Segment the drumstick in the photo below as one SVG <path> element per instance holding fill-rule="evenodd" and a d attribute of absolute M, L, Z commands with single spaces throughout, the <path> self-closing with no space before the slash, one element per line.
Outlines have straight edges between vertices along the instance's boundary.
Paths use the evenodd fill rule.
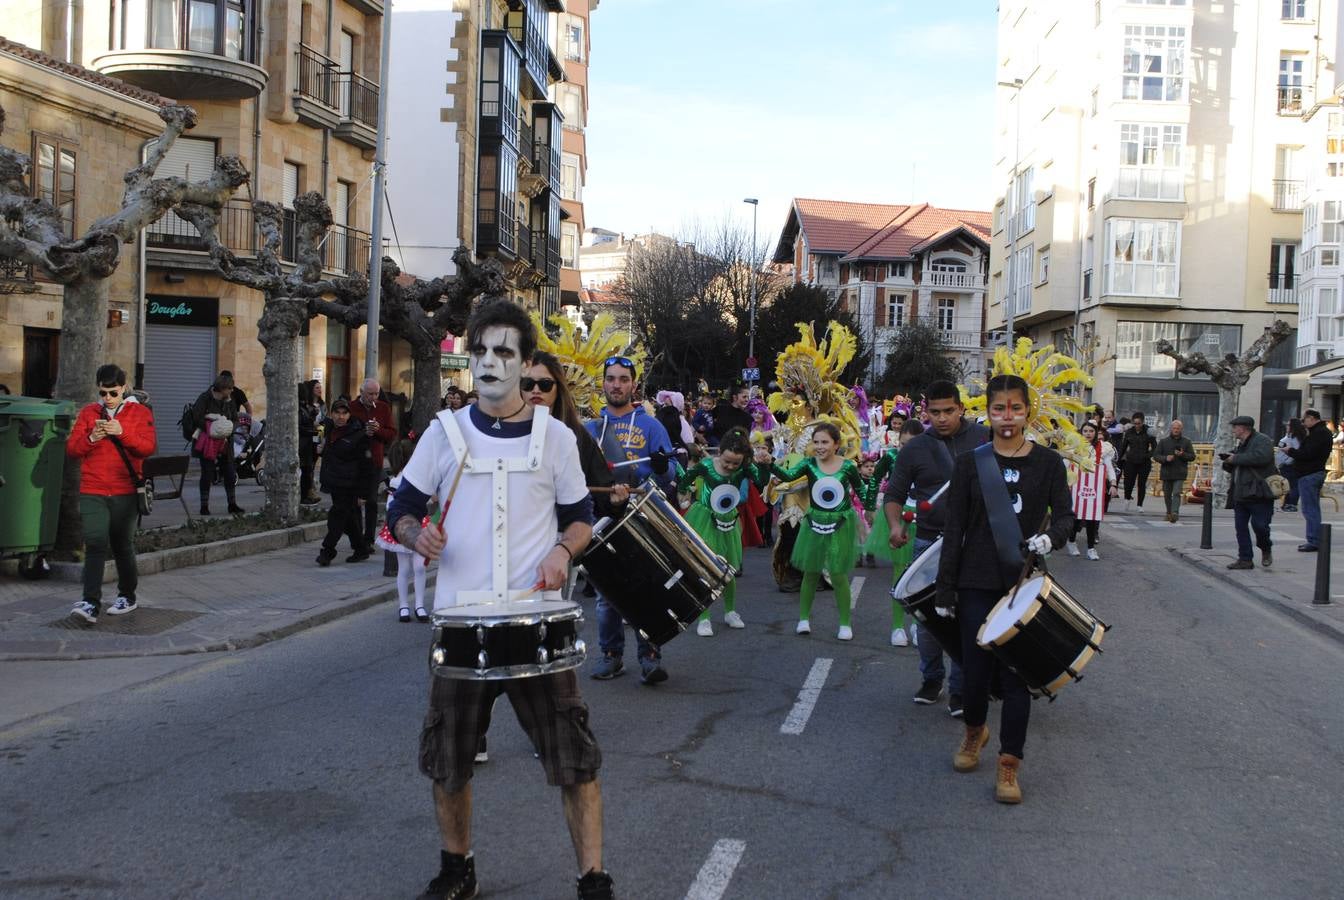
<path fill-rule="evenodd" d="M 464 470 L 467 467 L 465 458 L 458 467 L 446 498 L 441 507 L 436 518 L 434 520 L 434 524 L 442 530 L 441 522 L 449 507 L 454 496 Z"/>
<path fill-rule="evenodd" d="M 513 599 L 516 600 L 520 600 L 530 596 L 540 590 L 544 589 L 545 585 L 544 580 L 540 580 L 535 583 L 524 592 Z"/>
<path fill-rule="evenodd" d="M 1009 609 L 1012 609 L 1017 598 L 1018 592 L 1034 569 L 1033 563 L 1037 556 L 1035 552 L 1027 551 L 1023 569 L 1011 592 L 1009 604 Z M 1043 532 L 1050 522 L 1050 512 L 1047 510 L 1037 530 L 1038 534 Z M 1019 545 L 1025 548 L 1025 542 Z"/>
<path fill-rule="evenodd" d="M 614 489 L 612 486 L 598 486 L 588 485 L 587 489 L 592 493 L 608 494 L 613 493 Z M 647 488 L 639 486 L 633 486 L 628 489 L 631 494 L 642 494 L 647 492 Z"/>

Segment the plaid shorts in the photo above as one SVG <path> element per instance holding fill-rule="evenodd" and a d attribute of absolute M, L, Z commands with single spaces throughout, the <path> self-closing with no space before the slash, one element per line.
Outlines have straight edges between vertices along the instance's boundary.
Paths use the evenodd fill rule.
<path fill-rule="evenodd" d="M 549 785 L 567 786 L 594 781 L 601 764 L 601 752 L 589 725 L 589 711 L 580 694 L 576 672 L 572 670 L 543 676 L 491 681 L 432 677 L 429 708 L 422 729 L 419 752 L 419 769 L 450 793 L 459 791 L 471 780 L 478 741 L 489 729 L 493 704 L 500 693 L 507 695 L 518 719 L 540 757 Z"/>

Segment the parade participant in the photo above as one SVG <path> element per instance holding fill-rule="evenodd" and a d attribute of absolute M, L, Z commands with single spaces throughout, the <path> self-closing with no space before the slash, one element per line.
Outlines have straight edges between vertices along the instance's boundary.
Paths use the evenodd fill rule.
<path fill-rule="evenodd" d="M 715 435 L 715 427 L 714 414 L 715 400 L 713 396 L 707 393 L 702 393 L 697 400 L 698 408 L 692 419 L 692 425 L 698 440 L 710 447 L 717 447 L 717 439 Z"/>
<path fill-rule="evenodd" d="M 1077 537 L 1086 528 L 1087 540 L 1087 559 L 1096 561 L 1100 559 L 1096 546 L 1100 525 L 1105 513 L 1105 499 L 1108 495 L 1114 497 L 1117 492 L 1117 480 L 1114 462 L 1115 451 L 1108 441 L 1102 439 L 1102 432 L 1096 423 L 1090 420 L 1081 425 L 1080 432 L 1088 444 L 1094 463 L 1090 470 L 1071 462 L 1069 467 L 1073 477 L 1071 506 L 1075 519 L 1073 529 L 1066 546 L 1070 556 L 1078 556 Z"/>
<path fill-rule="evenodd" d="M 876 511 L 872 530 L 864 547 L 865 551 L 892 563 L 892 585 L 893 589 L 913 561 L 917 539 L 917 502 L 908 496 L 901 508 L 898 526 L 906 532 L 906 539 L 896 548 L 890 540 L 891 528 L 885 508 Z M 897 445 L 883 453 L 875 470 L 875 479 L 879 485 L 894 471 L 901 447 L 917 436 L 924 434 L 923 426 L 917 421 L 904 421 L 896 437 Z M 891 600 L 892 619 L 891 646 L 907 647 L 913 637 L 917 644 L 918 636 L 912 621 L 910 636 L 906 632 L 904 607 L 893 593 Z"/>
<path fill-rule="evenodd" d="M 862 387 L 856 384 L 850 390 L 848 401 L 850 407 L 854 412 L 858 422 L 861 439 L 861 451 L 866 453 L 870 450 L 871 424 L 867 394 Z"/>
<path fill-rule="evenodd" d="M 716 457 L 703 459 L 686 471 L 678 481 L 678 492 L 685 494 L 695 490 L 695 499 L 686 513 L 686 521 L 705 541 L 709 548 L 728 562 L 736 573 L 741 569 L 743 548 L 739 510 L 740 500 L 740 484 L 744 477 L 759 485 L 767 478 L 749 459 L 752 454 L 749 438 L 743 429 L 732 429 L 723 436 Z M 735 577 L 723 589 L 724 623 L 731 628 L 744 628 L 745 624 L 735 607 Z M 710 611 L 706 609 L 699 619 L 697 633 L 701 636 L 713 636 Z"/>
<path fill-rule="evenodd" d="M 673 485 L 668 470 L 672 447 L 669 437 L 661 424 L 634 401 L 636 363 L 627 356 L 611 356 L 604 362 L 603 387 L 606 403 L 598 420 L 588 423 L 587 428 L 599 445 L 608 463 L 614 465 L 617 480 L 636 486 L 653 476 L 667 495 L 672 496 Z M 625 624 L 619 612 L 599 592 L 596 604 L 600 647 L 603 653 L 590 676 L 598 680 L 608 680 L 624 673 L 623 654 L 625 642 Z M 661 651 L 636 631 L 637 648 L 642 683 L 653 686 L 667 680 L 668 674 L 662 665 Z"/>
<path fill-rule="evenodd" d="M 85 551 L 82 582 L 83 596 L 71 611 L 71 617 L 96 625 L 101 606 L 103 575 L 109 550 L 114 558 L 117 575 L 117 597 L 106 613 L 117 617 L 137 610 L 138 573 L 134 542 L 140 512 L 136 481 L 142 477 L 144 459 L 156 453 L 157 441 L 152 412 L 127 392 L 125 371 L 112 363 L 98 367 L 95 376 L 99 400 L 82 407 L 64 447 L 68 457 L 79 461 L 79 510 Z"/>
<path fill-rule="evenodd" d="M 847 641 L 852 639 L 849 575 L 857 559 L 857 517 L 852 505 L 851 492 L 862 488 L 854 461 L 836 455 L 842 443 L 840 429 L 828 421 L 815 425 L 812 441 L 813 454 L 788 470 L 772 464 L 771 472 L 785 483 L 806 477 L 812 502 L 800 526 L 791 556 L 791 564 L 803 573 L 800 601 L 800 615 L 796 633 L 802 635 L 811 634 L 810 618 L 814 598 L 823 570 L 827 573 L 835 592 L 839 623 L 837 639 Z"/>
<path fill-rule="evenodd" d="M 874 516 L 880 492 L 881 479 L 876 476 L 879 454 L 875 453 L 865 452 L 858 466 L 861 489 L 855 493 L 853 498 L 858 516 L 860 550 L 859 561 L 860 566 L 869 567 L 875 565 L 875 561 L 867 546 L 873 526 Z"/>
<path fill-rule="evenodd" d="M 520 398 L 521 371 L 535 349 L 536 331 L 522 308 L 506 299 L 484 301 L 468 319 L 466 341 L 479 401 L 461 411 L 441 411 L 420 439 L 390 508 L 390 527 L 400 543 L 440 562 L 434 602 L 434 614 L 451 614 L 455 606 L 484 597 L 527 598 L 540 583 L 543 597 L 554 597 L 566 581 L 570 561 L 586 547 L 591 535 L 591 507 L 574 436 L 563 423 Z M 548 783 L 561 787 L 564 810 L 581 875 L 577 885 L 579 898 L 612 898 L 612 879 L 602 868 L 602 801 L 597 774 L 602 760 L 573 669 L 536 677 L 495 680 L 433 678 L 419 753 L 420 768 L 431 780 L 442 844 L 440 871 L 421 896 L 423 900 L 476 897 L 478 889 L 471 839 L 472 777 L 478 739 L 488 731 L 492 704 L 500 693 L 507 695 L 545 770 Z M 445 507 L 441 525 L 420 526 L 431 493 L 442 497 Z M 505 503 L 495 503 L 497 470 L 504 471 Z"/>
<path fill-rule="evenodd" d="M 427 622 L 429 618 L 424 602 L 427 574 L 426 559 L 398 542 L 385 523 L 375 538 L 375 545 L 396 557 L 396 582 L 399 602 L 398 617 L 401 623 L 411 622 L 410 589 L 413 580 L 415 604 L 414 611 L 416 621 Z M 389 508 L 403 479 L 401 474 L 414 450 L 415 442 L 409 439 L 400 439 L 389 448 L 388 459 L 390 470 L 388 501 Z M 422 527 L 426 527 L 430 519 L 427 515 L 421 522 Z"/>
<path fill-rule="evenodd" d="M 1152 459 L 1159 463 L 1159 473 L 1167 512 L 1166 519 L 1173 524 L 1178 522 L 1184 483 L 1188 475 L 1188 464 L 1195 459 L 1195 451 L 1192 442 L 1183 435 L 1183 423 L 1179 420 L 1172 420 L 1169 435 L 1157 442 Z M 1096 558 L 1090 554 L 1088 558 Z"/>
<path fill-rule="evenodd" d="M 965 735 L 952 761 L 956 772 L 974 771 L 990 735 L 986 722 L 991 676 L 997 669 L 1003 702 L 995 798 L 1000 803 L 1018 803 L 1023 798 L 1017 776 L 1024 753 L 1031 699 L 1024 681 L 1007 666 L 996 665 L 993 653 L 979 645 L 976 637 L 989 612 L 1018 579 L 1020 571 L 1008 569 L 991 529 L 988 507 L 978 468 L 984 462 L 1004 480 L 1008 495 L 1003 502 L 1016 514 L 1017 533 L 1000 537 L 1015 550 L 1025 537 L 1028 551 L 1043 556 L 1064 544 L 1072 531 L 1073 517 L 1065 467 L 1061 455 L 1027 438 L 1026 426 L 1032 415 L 1029 385 L 1017 375 L 995 375 L 987 384 L 987 408 L 992 430 L 992 444 L 957 457 L 946 506 L 946 524 L 937 581 L 936 605 L 941 614 L 956 613 L 962 636 Z M 1038 532 L 1049 510 L 1051 520 L 1047 530 Z"/>
<path fill-rule="evenodd" d="M 713 431 L 716 441 L 721 442 L 724 435 L 733 428 L 740 428 L 749 433 L 752 423 L 751 417 L 746 408 L 750 398 L 750 390 L 747 385 L 738 383 L 732 388 L 728 401 L 719 403 L 715 408 Z"/>
<path fill-rule="evenodd" d="M 925 390 L 933 427 L 926 432 L 918 418 L 910 418 L 910 427 L 919 431 L 914 435 L 904 439 L 888 484 L 883 504 L 891 549 L 900 551 L 910 539 L 901 517 L 908 498 L 916 502 L 929 500 L 951 477 L 956 457 L 990 440 L 989 429 L 966 418 L 959 387 L 949 381 L 935 381 Z M 915 624 L 920 660 L 921 684 L 913 699 L 916 704 L 933 705 L 941 695 L 945 673 L 942 648 L 930 630 Z M 926 551 L 942 533 L 945 520 L 944 503 L 939 503 L 916 517 L 912 560 Z M 952 659 L 949 679 L 949 715 L 960 716 L 962 708 L 962 672 L 959 664 Z"/>

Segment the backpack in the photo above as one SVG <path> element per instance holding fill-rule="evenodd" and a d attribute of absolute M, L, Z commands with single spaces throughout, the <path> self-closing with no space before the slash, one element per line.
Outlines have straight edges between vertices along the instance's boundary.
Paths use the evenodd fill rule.
<path fill-rule="evenodd" d="M 178 422 L 184 440 L 189 444 L 193 441 L 196 430 L 192 414 L 192 404 L 184 404 L 183 410 Z"/>

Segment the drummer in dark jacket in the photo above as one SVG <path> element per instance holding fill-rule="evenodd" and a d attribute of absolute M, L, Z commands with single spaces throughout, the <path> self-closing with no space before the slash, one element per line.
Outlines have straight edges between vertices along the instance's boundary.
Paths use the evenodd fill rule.
<path fill-rule="evenodd" d="M 994 654 L 978 645 L 978 632 L 1000 599 L 1014 586 L 1021 572 L 1015 559 L 1012 570 L 997 549 L 999 541 L 1017 551 L 1025 536 L 1026 549 L 1043 557 L 1065 543 L 1072 534 L 1074 517 L 1064 462 L 1058 453 L 1028 440 L 1025 428 L 1031 417 L 1029 387 L 1016 375 L 995 375 L 985 387 L 993 445 L 957 457 L 947 502 L 947 517 L 937 581 L 937 607 L 940 615 L 956 615 L 962 636 L 965 735 L 953 759 L 955 772 L 969 772 L 978 767 L 980 753 L 991 737 L 986 723 L 991 675 L 997 668 L 1003 702 L 999 733 L 1000 742 L 995 799 L 1003 803 L 1020 803 L 1022 796 L 1017 778 L 1024 751 L 1031 701 L 1025 682 L 1007 666 L 996 666 Z M 994 534 L 975 457 L 988 452 L 991 470 L 1002 475 L 1013 534 Z"/>
<path fill-rule="evenodd" d="M 884 496 L 883 514 L 887 517 L 894 547 L 900 547 L 908 538 L 906 524 L 900 519 L 907 496 L 919 501 L 928 500 L 952 478 L 955 457 L 991 440 L 989 429 L 965 418 L 959 387 L 949 381 L 935 381 L 924 391 L 932 428 L 910 439 L 900 450 Z M 913 699 L 916 704 L 931 705 L 937 701 L 941 693 L 944 676 L 943 650 L 927 627 L 916 624 L 921 676 L 921 685 Z M 918 559 L 942 534 L 945 518 L 945 505 L 940 502 L 928 510 L 917 513 L 914 558 Z M 949 714 L 959 718 L 962 710 L 962 672 L 959 664 L 952 659 L 949 682 Z"/>
<path fill-rule="evenodd" d="M 330 412 L 333 428 L 326 442 L 320 474 L 321 491 L 331 495 L 332 503 L 327 519 L 327 532 L 317 558 L 318 565 L 327 567 L 336 556 L 336 548 L 342 535 L 347 535 L 354 551 L 346 562 L 358 562 L 369 558 L 371 552 L 364 540 L 359 504 L 373 469 L 369 437 L 362 423 L 352 420 L 349 401 L 342 399 L 333 403 Z"/>

